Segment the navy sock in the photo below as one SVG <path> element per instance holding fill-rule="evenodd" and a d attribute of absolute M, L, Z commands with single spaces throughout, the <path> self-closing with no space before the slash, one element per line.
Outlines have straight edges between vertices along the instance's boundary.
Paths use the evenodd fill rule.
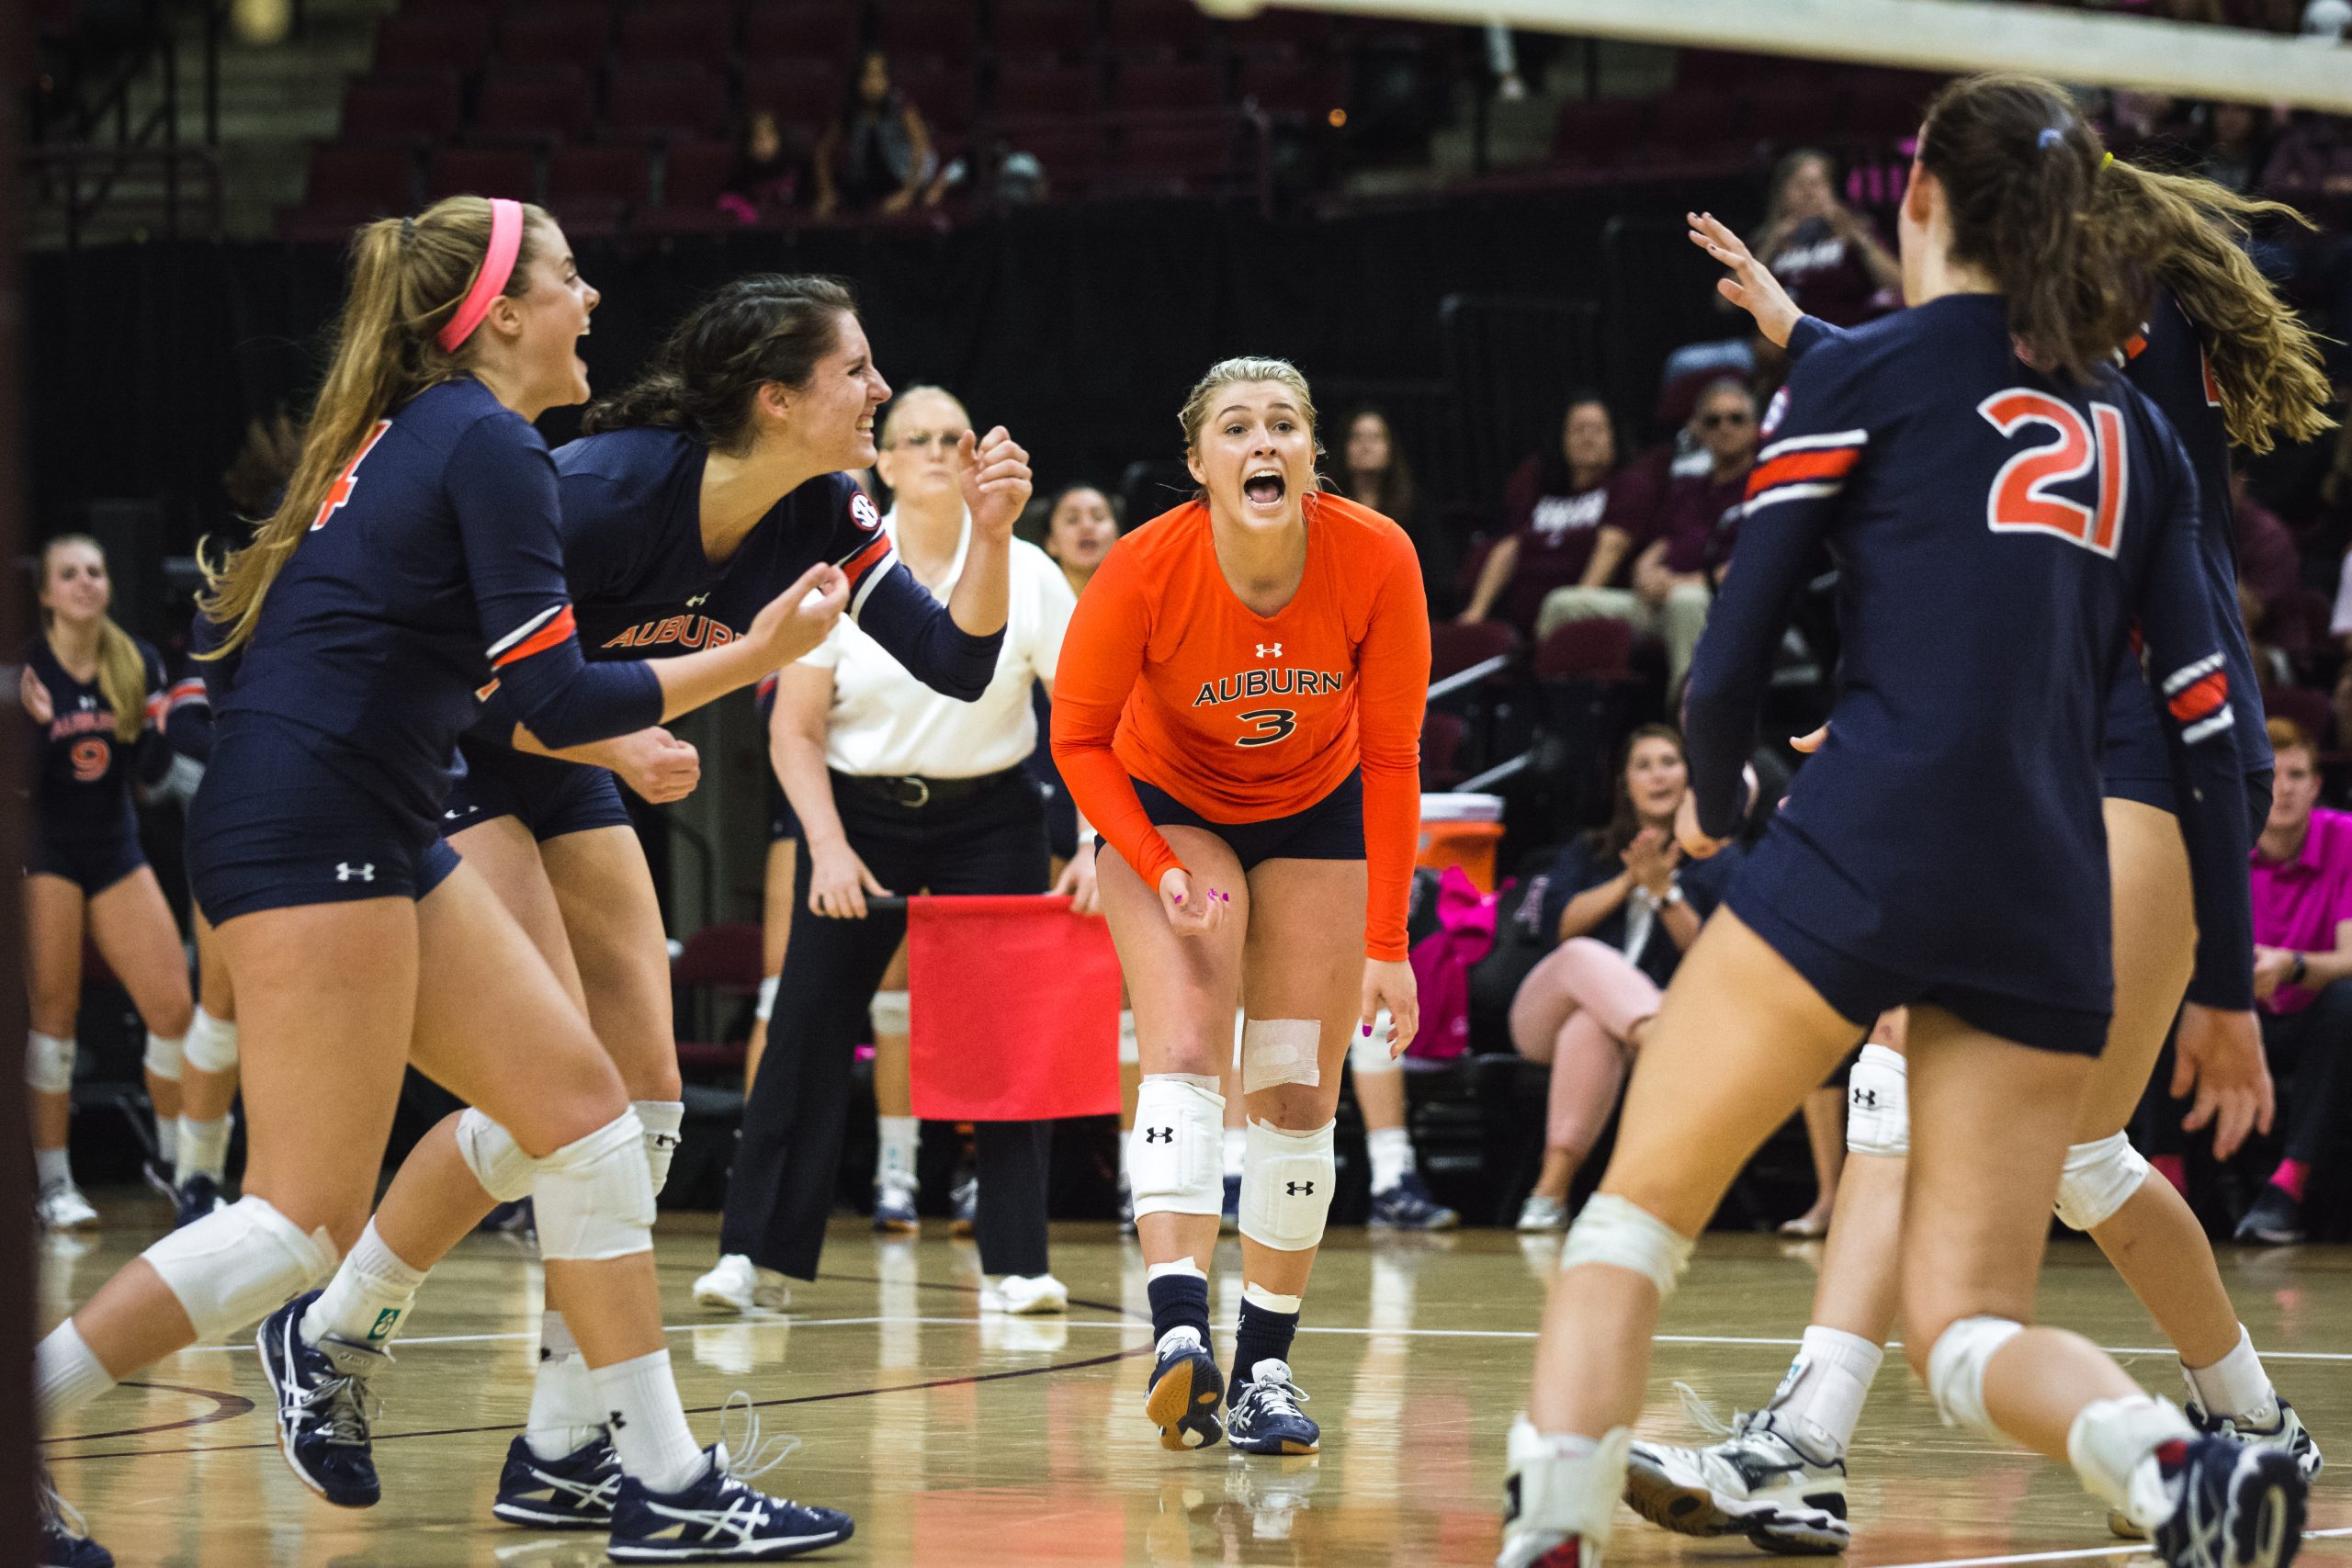
<path fill-rule="evenodd" d="M 1235 1356 L 1229 1378 L 1228 1404 L 1249 1380 L 1257 1362 L 1268 1358 L 1288 1361 L 1300 1314 L 1275 1312 L 1257 1305 L 1245 1298 L 1239 1311 Z"/>
<path fill-rule="evenodd" d="M 1197 1275 L 1168 1275 L 1148 1281 L 1148 1293 L 1152 1311 L 1155 1340 L 1164 1337 L 1170 1329 L 1188 1325 L 1197 1332 L 1204 1348 L 1210 1344 L 1207 1280 Z"/>

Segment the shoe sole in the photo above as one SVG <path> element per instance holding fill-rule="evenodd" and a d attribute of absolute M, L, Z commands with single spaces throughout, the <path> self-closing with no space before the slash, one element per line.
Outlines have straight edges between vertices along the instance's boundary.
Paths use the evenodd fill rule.
<path fill-rule="evenodd" d="M 746 1545 L 723 1543 L 704 1547 L 634 1547 L 616 1542 L 607 1544 L 606 1554 L 609 1560 L 626 1562 L 718 1562 L 768 1561 L 799 1555 L 845 1542 L 854 1535 L 854 1528 L 846 1528 L 839 1531 Z"/>
<path fill-rule="evenodd" d="M 1408 1234 L 1430 1234 L 1450 1231 L 1459 1227 L 1459 1219 L 1457 1215 L 1448 1219 L 1423 1224 L 1406 1224 L 1395 1221 L 1373 1218 L 1366 1221 L 1367 1229 L 1394 1231 Z"/>
<path fill-rule="evenodd" d="M 695 1292 L 694 1299 L 697 1305 L 709 1310 L 741 1314 L 751 1310 L 750 1304 L 739 1299 L 698 1290 Z"/>
<path fill-rule="evenodd" d="M 283 1386 L 277 1373 L 268 1347 L 269 1329 L 277 1315 L 274 1312 L 256 1333 L 255 1346 L 266 1381 L 272 1392 L 277 1447 L 290 1470 L 301 1483 L 330 1506 L 351 1510 L 362 1510 L 374 1506 L 380 1499 L 380 1494 L 359 1501 L 345 1501 L 335 1498 L 303 1467 L 291 1449 L 284 1425 L 276 1413 L 283 1409 Z"/>
<path fill-rule="evenodd" d="M 1272 1446 L 1262 1446 L 1254 1440 L 1227 1438 L 1228 1445 L 1239 1452 L 1256 1455 L 1276 1457 L 1312 1455 L 1319 1452 L 1319 1442 L 1302 1443 L 1293 1438 L 1277 1439 Z"/>
<path fill-rule="evenodd" d="M 1781 1555 L 1835 1555 L 1850 1548 L 1850 1530 L 1840 1531 L 1810 1517 L 1792 1515 L 1770 1504 L 1749 1505 L 1747 1513 L 1724 1503 L 1704 1485 L 1684 1485 L 1634 1460 L 1629 1465 L 1623 1500 L 1639 1517 L 1670 1532 L 1700 1538 L 1743 1536 L 1760 1550 Z"/>
<path fill-rule="evenodd" d="M 609 1514 L 600 1519 L 575 1514 L 560 1514 L 536 1509 L 523 1505 L 493 1502 L 491 1512 L 503 1522 L 537 1529 L 610 1530 L 612 1521 Z"/>
<path fill-rule="evenodd" d="M 919 1221 L 876 1221 L 872 1227 L 876 1234 L 911 1236 L 920 1235 L 921 1225 Z"/>
<path fill-rule="evenodd" d="M 2305 1521 L 2308 1486 L 2292 1457 L 2276 1450 L 2255 1450 L 2241 1460 L 2232 1479 L 2229 1511 L 2235 1524 L 2228 1540 L 2228 1568 L 2288 1568 L 2299 1551 Z"/>
<path fill-rule="evenodd" d="M 1223 1395 L 1219 1381 L 1213 1377 L 1206 1387 L 1195 1391 L 1194 1373 L 1200 1362 L 1187 1359 L 1153 1384 L 1147 1395 L 1146 1415 L 1159 1428 L 1161 1446 L 1170 1451 L 1191 1452 L 1215 1445 L 1224 1434 L 1213 1412 Z M 1187 1442 L 1188 1430 L 1180 1424 L 1187 1420 L 1206 1421 L 1208 1429 L 1199 1443 Z"/>

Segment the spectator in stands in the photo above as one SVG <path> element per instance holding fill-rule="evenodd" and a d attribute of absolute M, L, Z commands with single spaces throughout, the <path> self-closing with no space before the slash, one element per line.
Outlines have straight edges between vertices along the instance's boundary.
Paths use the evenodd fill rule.
<path fill-rule="evenodd" d="M 1866 220 L 1840 201 L 1835 188 L 1835 164 L 1827 153 L 1807 149 L 1787 153 L 1775 168 L 1765 221 L 1755 247 L 1804 312 L 1841 326 L 1852 326 L 1880 312 L 1900 292 L 1900 265 Z"/>
<path fill-rule="evenodd" d="M 2269 149 L 2262 111 L 2250 105 L 2218 102 L 2210 107 L 2207 117 L 2207 137 L 2199 152 L 2196 173 L 2238 194 L 2252 194 L 2259 181 Z"/>
<path fill-rule="evenodd" d="M 894 85 L 887 56 L 877 50 L 864 54 L 842 108 L 819 139 L 813 156 L 818 217 L 869 212 L 892 215 L 908 210 L 925 192 L 938 168 L 932 138 L 922 113 Z"/>
<path fill-rule="evenodd" d="M 1504 491 L 1504 516 L 1510 531 L 1489 550 L 1469 604 L 1458 618 L 1466 625 L 1496 616 L 1532 637 L 1539 611 L 1551 592 L 1569 586 L 1607 587 L 1617 578 L 1632 540 L 1622 515 L 1610 516 L 1618 455 L 1614 427 L 1607 406 L 1595 392 L 1578 391 L 1569 398 L 1558 448 L 1529 457 L 1512 475 Z"/>
<path fill-rule="evenodd" d="M 2273 718 L 2267 728 L 2277 760 L 2271 811 L 2252 856 L 2256 985 L 2263 1039 L 2278 1083 L 2285 1134 L 2282 1159 L 2236 1229 L 2237 1240 L 2283 1245 L 2302 1239 L 2304 1190 L 2312 1166 L 2331 1145 L 2340 1144 L 2352 1122 L 2352 1077 L 2344 1060 L 2352 1051 L 2352 815 L 2316 807 L 2319 778 L 2315 742 L 2290 721 Z"/>
<path fill-rule="evenodd" d="M 744 227 L 757 226 L 763 217 L 792 207 L 797 191 L 797 171 L 786 157 L 781 130 L 774 111 L 763 108 L 752 112 L 725 190 L 717 202 L 720 209 Z"/>
<path fill-rule="evenodd" d="M 2301 607 L 2301 561 L 2294 536 L 2279 518 L 2248 492 L 2243 471 L 2233 468 L 2231 486 L 2237 533 L 2238 599 L 2243 619 L 2255 653 L 2257 671 L 2266 685 L 2285 685 L 2292 682 L 2294 663 L 2311 650 Z"/>
<path fill-rule="evenodd" d="M 1066 485 L 1050 500 L 1043 549 L 1058 566 L 1074 593 L 1082 592 L 1122 530 L 1115 506 L 1104 491 L 1090 483 L 1075 482 Z M 1046 757 L 1050 749 L 1040 747 L 1038 756 Z"/>
<path fill-rule="evenodd" d="M 1679 689 L 1701 636 L 1711 599 L 1713 576 L 1728 561 L 1757 446 L 1757 414 L 1754 395 L 1737 379 L 1723 378 L 1709 385 L 1697 398 L 1689 431 L 1709 457 L 1704 471 L 1679 473 L 1669 480 L 1653 514 L 1645 520 L 1627 519 L 1626 531 L 1640 545 L 1628 589 L 1578 586 L 1555 590 L 1542 602 L 1535 630 L 1538 640 L 1569 620 L 1611 616 L 1631 622 L 1637 635 L 1662 637 L 1667 646 L 1669 692 Z"/>
<path fill-rule="evenodd" d="M 1363 408 L 1348 420 L 1339 474 L 1333 477 L 1338 493 L 1384 514 L 1414 535 L 1418 499 L 1410 466 L 1396 441 L 1388 417 L 1378 408 Z"/>
<path fill-rule="evenodd" d="M 1725 887 L 1739 858 L 1736 850 L 1685 865 L 1675 840 L 1674 820 L 1689 782 L 1680 734 L 1668 725 L 1648 724 L 1634 730 L 1621 753 L 1611 819 L 1565 846 L 1550 867 L 1530 880 L 1511 916 L 1559 944 L 1529 972 L 1514 998 L 1509 1021 L 1513 1044 L 1523 1056 L 1552 1065 L 1545 1150 L 1541 1173 L 1521 1211 L 1517 1228 L 1527 1233 L 1564 1229 L 1572 1180 L 1613 1111 L 1634 1055 L 1677 965 Z"/>

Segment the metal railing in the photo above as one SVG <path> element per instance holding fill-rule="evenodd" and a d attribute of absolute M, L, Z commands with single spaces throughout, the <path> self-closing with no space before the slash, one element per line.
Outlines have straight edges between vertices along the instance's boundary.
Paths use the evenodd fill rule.
<path fill-rule="evenodd" d="M 220 57 L 229 0 L 145 0 L 136 27 L 100 60 L 91 61 L 78 40 L 67 43 L 61 86 L 50 94 L 34 93 L 29 118 L 32 135 L 19 160 L 36 209 L 52 205 L 62 212 L 68 247 L 77 245 L 92 220 L 117 202 L 150 201 L 154 220 L 170 238 L 182 234 L 184 219 L 198 219 L 195 232 L 218 236 L 222 207 L 220 142 Z M 196 17 L 200 72 L 196 104 L 187 104 L 181 90 L 182 24 Z M 143 169 L 161 171 L 160 196 L 124 194 L 125 177 Z M 160 97 L 143 112 L 133 112 L 133 95 L 152 73 L 159 80 Z"/>

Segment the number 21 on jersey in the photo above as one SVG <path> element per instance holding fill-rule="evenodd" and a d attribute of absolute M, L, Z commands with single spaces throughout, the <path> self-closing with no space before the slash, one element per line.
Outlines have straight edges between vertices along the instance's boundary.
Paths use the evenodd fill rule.
<path fill-rule="evenodd" d="M 2057 438 L 2011 456 L 1996 475 L 1987 501 L 1987 523 L 1992 532 L 2046 532 L 2111 558 L 2117 555 L 2120 528 L 2128 493 L 2127 451 L 2122 412 L 2112 405 L 2092 401 L 2090 424 L 2074 406 L 2045 392 L 2015 387 L 1987 397 L 1977 410 L 2004 437 L 2014 437 L 2030 426 L 2047 427 Z M 2097 468 L 2097 508 L 2052 492 L 2051 487 L 2089 474 Z"/>

